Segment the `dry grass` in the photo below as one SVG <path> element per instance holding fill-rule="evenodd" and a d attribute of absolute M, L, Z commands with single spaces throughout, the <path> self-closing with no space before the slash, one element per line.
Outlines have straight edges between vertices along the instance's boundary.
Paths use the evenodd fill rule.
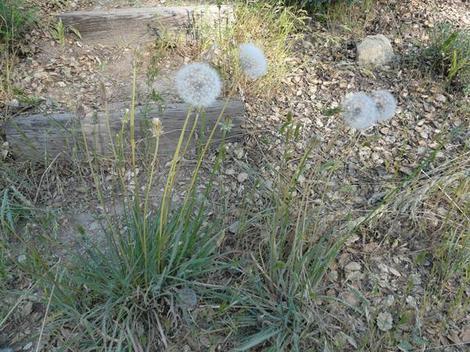
<path fill-rule="evenodd" d="M 337 1 L 323 8 L 323 10 L 316 15 L 320 20 L 325 22 L 331 32 L 339 31 L 344 31 L 350 33 L 356 37 L 360 37 L 364 35 L 364 30 L 367 24 L 374 19 L 377 15 L 375 10 L 376 0 L 362 0 L 350 2 L 344 1 Z"/>
<path fill-rule="evenodd" d="M 236 8 L 234 26 L 222 30 L 217 43 L 220 52 L 223 56 L 219 58 L 219 65 L 226 76 L 232 78 L 234 82 L 239 82 L 239 88 L 254 96 L 276 94 L 283 80 L 291 70 L 288 60 L 292 55 L 292 49 L 299 31 L 304 25 L 305 14 L 294 9 L 265 4 L 253 6 L 240 6 Z M 233 70 L 238 67 L 238 45 L 247 42 L 253 42 L 264 50 L 269 63 L 268 73 L 263 79 L 255 82 L 247 81 L 240 69 Z"/>
<path fill-rule="evenodd" d="M 300 32 L 304 25 L 305 13 L 291 8 L 278 6 L 264 3 L 248 5 L 240 3 L 234 6 L 233 18 L 229 20 L 223 15 L 216 21 L 214 29 L 214 23 L 197 23 L 189 35 L 163 33 L 155 46 L 154 55 L 156 59 L 176 54 L 194 61 L 208 61 L 217 67 L 225 82 L 237 82 L 236 88 L 229 83 L 225 88 L 228 93 L 235 88 L 241 89 L 242 93 L 257 96 L 275 95 L 281 85 L 282 81 L 290 72 L 289 58 L 293 55 L 292 49 Z M 268 74 L 259 81 L 251 81 L 246 79 L 238 64 L 238 45 L 252 41 L 264 51 L 269 63 Z"/>

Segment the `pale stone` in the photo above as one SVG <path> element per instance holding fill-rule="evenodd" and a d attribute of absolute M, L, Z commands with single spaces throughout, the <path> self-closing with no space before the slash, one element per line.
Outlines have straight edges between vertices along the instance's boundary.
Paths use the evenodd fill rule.
<path fill-rule="evenodd" d="M 248 174 L 243 172 L 241 173 L 237 176 L 237 178 L 238 182 L 242 183 L 246 181 L 248 178 Z"/>
<path fill-rule="evenodd" d="M 377 325 L 380 330 L 385 332 L 391 330 L 393 326 L 393 319 L 392 315 L 388 312 L 380 312 L 377 318 Z"/>
<path fill-rule="evenodd" d="M 356 262 L 351 262 L 347 264 L 344 269 L 345 269 L 346 272 L 359 271 L 361 270 L 361 266 L 360 263 Z"/>
<path fill-rule="evenodd" d="M 389 40 L 383 35 L 380 34 L 378 35 L 367 36 L 357 47 L 357 60 L 360 65 L 374 65 L 378 66 L 387 64 L 394 58 L 393 49 Z"/>

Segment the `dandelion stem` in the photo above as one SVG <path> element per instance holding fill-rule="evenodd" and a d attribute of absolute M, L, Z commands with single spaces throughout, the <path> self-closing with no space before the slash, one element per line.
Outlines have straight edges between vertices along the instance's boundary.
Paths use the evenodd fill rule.
<path fill-rule="evenodd" d="M 130 136 L 131 150 L 132 168 L 133 174 L 137 179 L 136 170 L 136 153 L 135 130 L 135 112 L 136 90 L 136 77 L 137 71 L 136 64 L 134 61 L 133 72 L 133 77 L 132 92 L 130 112 Z"/>
<path fill-rule="evenodd" d="M 219 114 L 206 142 L 203 149 L 200 154 L 195 168 L 187 194 L 183 207 L 184 209 L 187 205 L 189 200 L 189 195 L 191 194 L 196 182 L 203 159 L 206 154 L 211 143 L 216 130 L 222 118 L 227 106 L 230 99 L 233 93 L 234 89 L 233 89 L 226 99 L 220 113 Z"/>
<path fill-rule="evenodd" d="M 148 285 L 148 260 L 147 243 L 148 239 L 147 228 L 147 217 L 149 196 L 151 189 L 155 172 L 155 167 L 158 154 L 159 147 L 160 135 L 156 135 L 155 147 L 151 164 L 149 179 L 147 183 L 145 193 L 144 208 L 143 217 L 144 215 L 143 224 L 143 232 L 144 236 L 142 245 L 143 247 L 144 258 L 145 272 L 145 281 Z"/>
<path fill-rule="evenodd" d="M 178 163 L 180 160 L 180 152 L 183 141 L 187 127 L 191 114 L 191 109 L 189 109 L 183 125 L 175 151 L 173 157 L 168 175 L 167 182 L 165 186 L 163 194 L 161 203 L 160 220 L 158 236 L 158 248 L 160 248 L 160 253 L 163 253 L 164 243 L 164 228 L 165 227 L 170 205 L 170 198 L 174 183 Z M 161 270 L 162 259 L 160 255 L 157 260 L 159 270 Z"/>

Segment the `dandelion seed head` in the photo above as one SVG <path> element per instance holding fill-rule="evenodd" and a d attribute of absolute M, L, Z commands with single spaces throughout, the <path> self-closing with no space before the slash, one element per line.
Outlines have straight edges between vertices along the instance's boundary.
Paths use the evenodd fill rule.
<path fill-rule="evenodd" d="M 162 135 L 163 131 L 163 129 L 161 121 L 159 118 L 153 118 L 151 119 L 152 125 L 152 133 L 154 137 L 158 137 Z"/>
<path fill-rule="evenodd" d="M 346 95 L 342 103 L 343 114 L 343 118 L 348 125 L 353 128 L 360 129 L 365 129 L 373 125 L 377 120 L 379 112 L 373 99 L 363 92 L 357 92 L 355 93 L 350 93 Z"/>
<path fill-rule="evenodd" d="M 239 52 L 240 64 L 245 74 L 251 79 L 256 79 L 266 74 L 268 67 L 267 60 L 262 50 L 258 47 L 252 43 L 247 43 L 239 45 Z"/>
<path fill-rule="evenodd" d="M 377 121 L 385 121 L 391 119 L 395 114 L 397 106 L 396 100 L 392 94 L 388 91 L 384 90 L 376 90 L 371 93 L 371 97 L 374 101 L 376 105 L 377 109 L 379 113 L 378 116 Z"/>
<path fill-rule="evenodd" d="M 153 126 L 157 128 L 160 127 L 161 127 L 161 120 L 158 118 L 152 118 L 151 121 Z"/>
<path fill-rule="evenodd" d="M 177 72 L 175 80 L 177 92 L 183 101 L 195 107 L 207 107 L 213 104 L 218 96 L 220 95 L 222 87 L 222 83 L 216 70 L 207 64 L 203 63 L 192 63 L 184 66 Z"/>

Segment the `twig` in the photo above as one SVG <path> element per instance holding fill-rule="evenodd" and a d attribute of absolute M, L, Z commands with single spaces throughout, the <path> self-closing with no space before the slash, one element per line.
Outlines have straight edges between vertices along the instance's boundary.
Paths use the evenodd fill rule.
<path fill-rule="evenodd" d="M 57 268 L 57 269 L 53 286 L 52 287 L 51 292 L 49 297 L 48 302 L 46 309 L 46 310 L 42 324 L 35 352 L 39 352 L 40 346 L 40 342 L 41 342 L 45 326 L 46 321 L 48 314 L 52 298 L 56 285 L 55 283 L 57 279 L 59 269 L 59 265 Z M 59 261 L 58 263 L 60 263 L 60 258 Z"/>
<path fill-rule="evenodd" d="M 37 189 L 34 200 L 33 199 L 33 204 L 36 204 L 38 199 L 41 188 L 41 186 L 45 176 L 49 170 L 61 154 L 59 153 L 52 161 L 48 166 L 42 175 L 38 186 Z"/>

